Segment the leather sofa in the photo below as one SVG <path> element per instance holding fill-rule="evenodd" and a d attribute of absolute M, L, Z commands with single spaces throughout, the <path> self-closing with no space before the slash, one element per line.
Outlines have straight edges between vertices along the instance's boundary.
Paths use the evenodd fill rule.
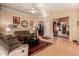
<path fill-rule="evenodd" d="M 22 43 L 24 43 L 24 38 L 29 36 L 30 35 L 30 31 L 26 30 L 27 31 L 16 31 L 14 32 L 14 36 L 17 37 L 18 40 Z"/>
<path fill-rule="evenodd" d="M 1 34 L 0 35 L 0 56 L 28 56 L 28 44 L 23 44 L 18 40 L 14 37 L 7 39 L 5 35 Z"/>

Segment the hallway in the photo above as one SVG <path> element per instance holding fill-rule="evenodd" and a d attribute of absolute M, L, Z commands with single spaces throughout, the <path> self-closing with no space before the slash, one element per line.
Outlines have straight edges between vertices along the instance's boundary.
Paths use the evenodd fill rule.
<path fill-rule="evenodd" d="M 78 45 L 73 42 L 71 42 L 65 39 L 52 39 L 54 40 L 50 39 L 49 40 L 43 39 L 41 37 L 41 41 L 42 40 L 48 41 L 54 44 L 45 49 L 40 52 L 39 52 L 33 56 L 78 56 L 79 54 L 79 45 Z"/>

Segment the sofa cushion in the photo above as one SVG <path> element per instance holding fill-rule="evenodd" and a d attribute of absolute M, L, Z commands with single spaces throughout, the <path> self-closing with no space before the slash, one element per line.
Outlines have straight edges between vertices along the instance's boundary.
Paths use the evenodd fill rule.
<path fill-rule="evenodd" d="M 9 42 L 7 40 L 6 36 L 4 34 L 0 33 L 0 39 L 3 40 L 7 45 Z"/>
<path fill-rule="evenodd" d="M 24 37 L 28 37 L 30 33 L 30 31 L 26 30 L 24 31 L 16 31 L 14 32 L 14 36 L 17 37 L 18 40 L 23 44 L 24 44 Z"/>
<path fill-rule="evenodd" d="M 0 39 L 0 56 L 8 56 L 10 48 L 4 41 Z"/>
<path fill-rule="evenodd" d="M 15 50 L 13 49 L 17 48 L 22 45 L 20 41 L 15 38 L 12 38 L 8 39 L 8 40 L 10 48 L 10 51 Z"/>
<path fill-rule="evenodd" d="M 12 39 L 8 39 L 8 42 L 10 43 L 8 43 L 10 46 L 15 44 L 19 44 L 21 42 L 15 38 L 10 38 Z"/>

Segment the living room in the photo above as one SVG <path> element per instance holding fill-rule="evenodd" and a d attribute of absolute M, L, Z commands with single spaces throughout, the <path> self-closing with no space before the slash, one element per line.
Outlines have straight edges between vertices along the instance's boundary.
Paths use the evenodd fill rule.
<path fill-rule="evenodd" d="M 40 55 L 40 51 L 42 53 L 41 51 L 45 51 L 45 49 L 47 49 L 52 46 L 53 46 L 55 40 L 53 39 L 62 40 L 60 39 L 64 39 L 66 38 L 54 37 L 53 27 L 53 23 L 55 19 L 58 19 L 55 21 L 59 22 L 57 21 L 59 18 L 59 20 L 63 18 L 69 17 L 68 20 L 68 24 L 67 22 L 69 29 L 69 35 L 67 39 L 68 43 L 70 41 L 71 43 L 74 39 L 74 41 L 77 41 L 76 45 L 77 43 L 78 45 L 78 40 L 79 38 L 78 35 L 79 28 L 78 30 L 79 22 L 78 18 L 79 14 L 78 15 L 79 11 L 78 7 L 77 7 L 71 3 L 67 4 L 63 3 L 59 4 L 57 3 L 53 4 L 55 3 L 35 3 L 37 4 L 33 3 L 3 3 L 1 4 L 0 5 L 0 34 L 1 32 L 0 36 L 1 36 L 0 38 L 3 38 L 3 41 L 5 41 L 4 38 L 4 37 L 8 39 L 8 43 L 7 41 L 6 43 L 10 45 L 8 46 L 6 44 L 3 45 L 6 45 L 4 48 L 3 48 L 1 48 L 5 50 L 4 52 L 0 53 L 0 55 L 21 55 L 26 56 L 31 55 L 29 56 L 34 55 L 32 56 L 36 55 Z M 9 48 L 9 46 L 10 46 L 14 45 L 13 46 L 12 48 L 10 47 L 10 49 L 5 48 L 6 46 Z M 46 55 L 54 55 L 50 53 L 49 53 Z M 57 8 L 57 6 L 60 6 L 60 8 Z M 36 45 L 39 45 L 35 47 L 32 47 Z M 13 39 L 12 41 L 9 39 Z M 38 29 L 41 28 L 41 30 Z M 8 52 L 11 51 L 11 53 Z M 32 40 L 27 40 L 30 39 Z M 60 45 L 59 42 L 58 44 Z M 42 55 L 45 53 L 41 54 Z M 63 22 L 62 20 L 61 22 Z M 12 42 L 13 41 L 15 42 Z M 20 48 L 17 48 L 18 47 Z"/>

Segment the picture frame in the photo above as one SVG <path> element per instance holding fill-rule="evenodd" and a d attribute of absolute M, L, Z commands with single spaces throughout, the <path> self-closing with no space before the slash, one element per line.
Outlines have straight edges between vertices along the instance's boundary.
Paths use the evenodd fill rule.
<path fill-rule="evenodd" d="M 14 16 L 13 17 L 13 24 L 20 24 L 20 17 Z"/>
<path fill-rule="evenodd" d="M 34 21 L 29 21 L 29 26 L 32 27 L 34 26 Z"/>
<path fill-rule="evenodd" d="M 22 27 L 28 27 L 28 21 L 27 20 L 23 20 L 21 23 Z"/>

